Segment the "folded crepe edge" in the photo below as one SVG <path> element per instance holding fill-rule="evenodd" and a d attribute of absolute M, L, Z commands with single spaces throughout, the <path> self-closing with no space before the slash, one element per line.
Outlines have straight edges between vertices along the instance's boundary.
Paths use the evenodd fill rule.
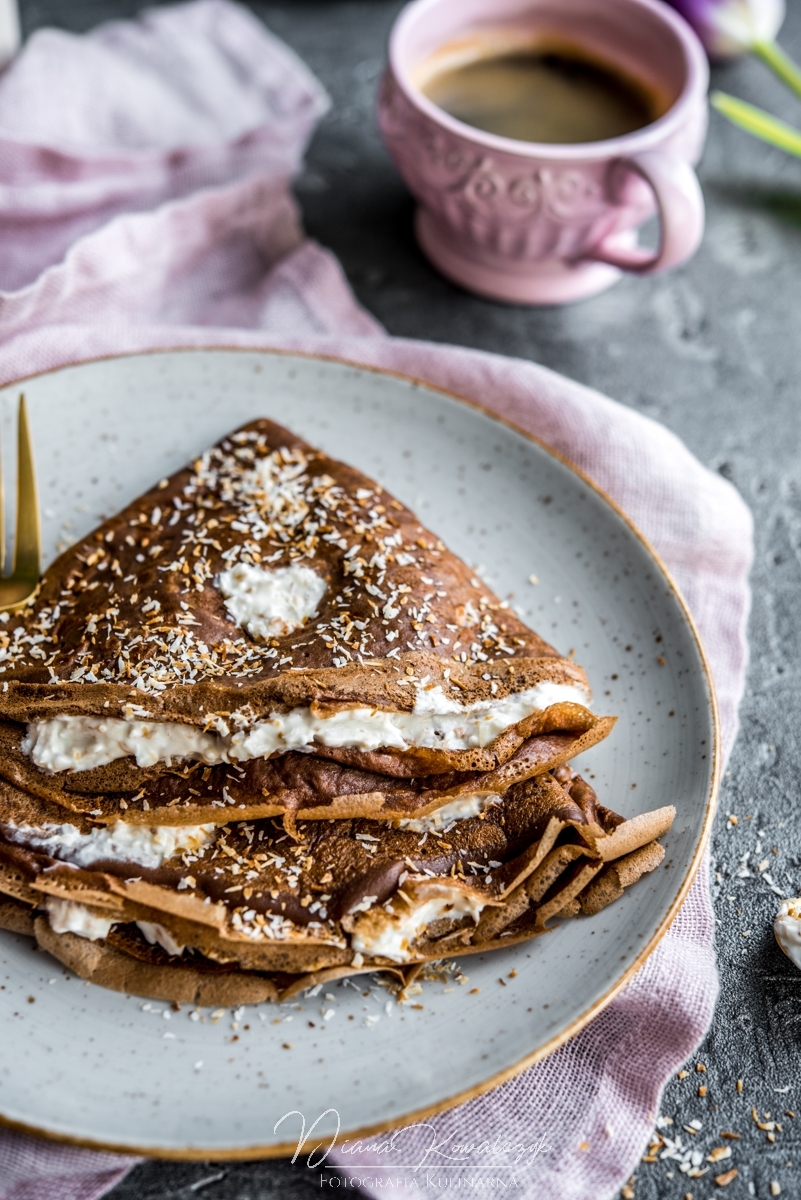
<path fill-rule="evenodd" d="M 414 959 L 400 965 L 378 957 L 353 963 L 351 949 L 342 946 L 290 948 L 308 953 L 282 956 L 280 942 L 271 947 L 279 951 L 268 966 L 258 954 L 232 960 L 220 944 L 202 937 L 213 976 L 186 962 L 148 963 L 104 941 L 90 941 L 71 933 L 54 933 L 46 916 L 34 914 L 44 895 L 80 896 L 79 902 L 101 913 L 115 912 L 122 921 L 155 919 L 171 932 L 185 931 L 188 922 L 172 919 L 162 910 L 93 888 L 71 893 L 58 888 L 33 886 L 11 867 L 0 868 L 0 928 L 35 936 L 38 944 L 81 977 L 117 991 L 163 1000 L 222 1006 L 288 998 L 315 984 L 366 972 L 387 971 L 397 978 L 426 963 L 514 945 L 549 931 L 548 922 L 555 918 L 596 914 L 663 861 L 665 852 L 653 834 L 669 830 L 675 811 L 671 805 L 627 820 L 605 837 L 599 827 L 589 831 L 573 824 L 582 841 L 555 845 L 558 834 L 572 825 L 552 816 L 540 840 L 515 860 L 520 869 L 500 897 L 484 908 L 475 926 L 459 927 L 431 941 L 424 935 L 417 939 Z M 620 849 L 619 856 L 609 861 L 599 850 L 607 839 Z M 165 891 L 147 884 L 152 891 Z"/>

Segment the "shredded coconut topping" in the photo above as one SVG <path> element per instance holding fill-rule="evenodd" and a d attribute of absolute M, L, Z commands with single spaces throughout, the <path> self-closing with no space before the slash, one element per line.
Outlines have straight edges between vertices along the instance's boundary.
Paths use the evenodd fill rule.
<path fill-rule="evenodd" d="M 401 504 L 373 486 L 343 487 L 321 467 L 322 454 L 284 447 L 271 449 L 263 432 L 244 429 L 198 457 L 182 490 L 158 500 L 148 499 L 124 526 L 95 534 L 79 547 L 57 592 L 45 577 L 44 594 L 19 616 L 0 615 L 0 674 L 23 667 L 46 669 L 52 681 L 122 683 L 150 694 L 206 680 L 263 677 L 295 663 L 303 642 L 286 645 L 293 632 L 325 647 L 325 665 L 337 667 L 371 658 L 390 658 L 434 648 L 459 663 L 477 663 L 517 654 L 527 645 L 525 629 L 509 611 L 509 604 L 486 594 L 480 580 L 472 578 L 473 599 L 454 607 L 448 596 L 452 577 L 442 566 L 445 547 L 411 519 Z M 328 544 L 337 550 L 336 580 L 328 588 L 313 563 Z M 238 636 L 208 600 L 207 589 L 221 590 L 227 611 L 248 633 Z M 75 629 L 77 609 L 84 628 Z"/>

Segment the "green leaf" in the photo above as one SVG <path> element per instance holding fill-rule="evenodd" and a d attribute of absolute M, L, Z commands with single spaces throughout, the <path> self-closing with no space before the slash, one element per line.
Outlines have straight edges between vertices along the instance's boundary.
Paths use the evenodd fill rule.
<path fill-rule="evenodd" d="M 793 127 L 757 107 L 721 91 L 714 91 L 710 97 L 711 104 L 729 120 L 734 124 L 760 139 L 791 154 L 801 157 L 801 133 Z"/>
<path fill-rule="evenodd" d="M 752 48 L 754 53 L 764 61 L 778 77 L 797 95 L 801 97 L 801 68 L 774 42 L 758 42 Z"/>

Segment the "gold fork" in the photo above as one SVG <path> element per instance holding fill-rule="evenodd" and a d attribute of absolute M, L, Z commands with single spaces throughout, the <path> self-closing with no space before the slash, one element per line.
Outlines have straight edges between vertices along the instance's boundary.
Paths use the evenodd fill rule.
<path fill-rule="evenodd" d="M 5 568 L 5 536 L 3 520 L 4 505 L 0 503 L 0 611 L 14 611 L 23 607 L 35 592 L 39 582 L 41 565 L 40 526 L 39 506 L 29 426 L 24 395 L 20 395 L 18 414 L 17 481 L 16 529 L 12 572 L 8 575 L 2 574 Z M 0 482 L 0 497 L 3 487 Z"/>

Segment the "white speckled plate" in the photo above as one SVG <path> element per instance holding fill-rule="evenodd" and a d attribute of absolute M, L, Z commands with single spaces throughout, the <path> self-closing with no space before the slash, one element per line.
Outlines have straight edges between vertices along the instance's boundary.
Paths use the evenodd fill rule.
<path fill-rule="evenodd" d="M 617 510 L 569 465 L 523 434 L 461 401 L 408 380 L 337 362 L 265 353 L 220 350 L 155 353 L 82 364 L 26 380 L 40 485 L 47 561 L 61 541 L 70 542 L 240 423 L 265 414 L 382 481 L 502 594 L 512 593 L 526 620 L 564 652 L 574 649 L 595 687 L 596 709 L 621 716 L 613 736 L 581 760 L 604 802 L 626 816 L 673 802 L 678 810 L 664 865 L 597 918 L 574 920 L 528 945 L 461 960 L 468 986 L 425 983 L 419 1009 L 387 1003 L 388 993 L 364 977 L 360 988 L 338 984 L 295 1005 L 244 1010 L 234 1039 L 231 1013 L 203 1019 L 83 984 L 23 938 L 0 933 L 0 1121 L 62 1139 L 172 1157 L 257 1157 L 287 1152 L 285 1127 L 272 1131 L 283 1113 L 298 1108 L 310 1121 L 330 1106 L 338 1109 L 343 1132 L 385 1128 L 475 1095 L 553 1049 L 598 1011 L 653 949 L 690 885 L 710 824 L 717 780 L 714 702 L 701 650 L 683 604 L 653 553 Z M 3 442 L 7 458 L 18 386 L 0 391 Z"/>

